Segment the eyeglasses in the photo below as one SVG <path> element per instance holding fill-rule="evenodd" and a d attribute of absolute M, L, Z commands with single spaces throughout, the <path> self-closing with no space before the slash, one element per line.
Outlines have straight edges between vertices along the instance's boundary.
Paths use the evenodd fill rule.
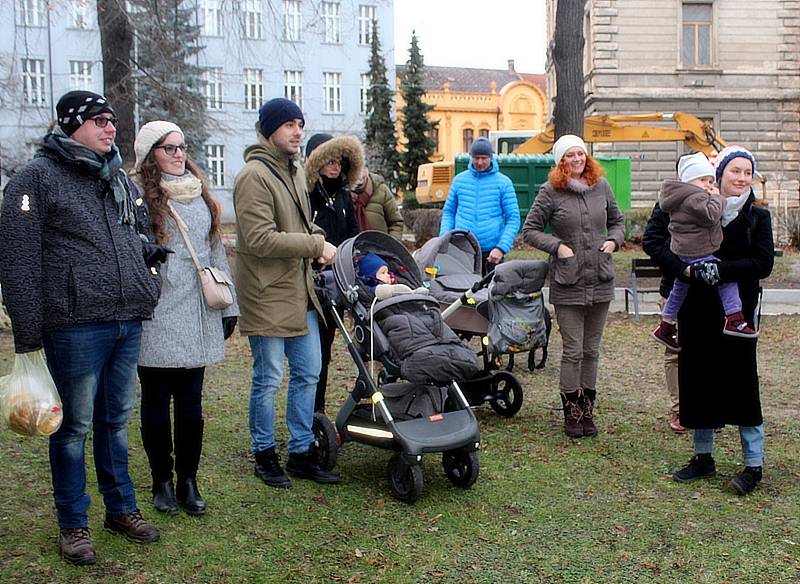
<path fill-rule="evenodd" d="M 167 144 L 163 145 L 156 146 L 153 148 L 163 149 L 165 153 L 169 156 L 174 156 L 179 148 L 185 154 L 187 150 L 187 144 L 181 144 L 175 145 L 171 144 Z"/>
<path fill-rule="evenodd" d="M 327 161 L 326 165 L 335 165 L 340 166 L 343 164 L 342 163 L 341 159 L 334 159 Z"/>
<path fill-rule="evenodd" d="M 113 124 L 116 129 L 119 120 L 115 117 L 102 117 L 98 116 L 91 119 L 98 128 L 105 128 L 109 123 Z"/>

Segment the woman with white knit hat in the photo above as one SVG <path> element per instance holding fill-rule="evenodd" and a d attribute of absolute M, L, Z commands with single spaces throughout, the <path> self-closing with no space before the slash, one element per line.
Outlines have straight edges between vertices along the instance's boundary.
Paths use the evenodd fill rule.
<path fill-rule="evenodd" d="M 202 515 L 207 505 L 198 490 L 196 479 L 201 451 L 204 425 L 201 402 L 205 367 L 222 359 L 224 342 L 233 332 L 239 312 L 236 302 L 221 311 L 208 308 L 202 293 L 195 264 L 177 222 L 185 223 L 186 235 L 201 265 L 214 267 L 231 275 L 220 233 L 220 207 L 211 195 L 204 175 L 188 155 L 183 132 L 176 124 L 164 121 L 152 121 L 141 127 L 134 144 L 136 162 L 133 178 L 143 193 L 156 242 L 173 250 L 162 268 L 162 292 L 152 320 L 144 322 L 138 372 L 142 388 L 141 429 L 143 443 L 150 465 L 153 482 L 153 504 L 158 511 L 168 514 L 178 513 L 180 505 L 190 515 Z M 174 401 L 174 444 L 170 418 L 170 401 Z M 177 478 L 177 492 L 173 483 L 173 467 Z"/>
<path fill-rule="evenodd" d="M 543 184 L 523 226 L 523 235 L 526 242 L 550 254 L 550 288 L 549 301 L 553 304 L 563 343 L 559 386 L 564 412 L 564 432 L 572 438 L 597 435 L 594 419 L 594 408 L 600 344 L 609 306 L 614 294 L 614 271 L 611 253 L 619 249 L 624 238 L 624 217 L 617 205 L 611 186 L 602 176 L 602 169 L 589 153 L 583 140 L 579 136 L 563 135 L 553 146 L 554 168 L 550 171 L 547 182 Z M 544 233 L 549 224 L 552 233 Z"/>

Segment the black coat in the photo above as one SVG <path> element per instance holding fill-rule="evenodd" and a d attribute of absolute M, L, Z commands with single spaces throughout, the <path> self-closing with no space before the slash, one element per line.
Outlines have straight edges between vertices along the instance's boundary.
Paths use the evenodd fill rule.
<path fill-rule="evenodd" d="M 644 252 L 659 264 L 663 274 L 660 286 L 660 293 L 662 297 L 667 298 L 673 286 L 674 281 L 685 269 L 688 265 L 672 252 L 670 247 L 671 241 L 671 235 L 668 229 L 670 219 L 669 214 L 660 209 L 660 204 L 656 203 L 644 231 L 642 245 Z"/>
<path fill-rule="evenodd" d="M 688 428 L 715 428 L 728 424 L 742 426 L 755 426 L 762 423 L 757 362 L 757 340 L 722 335 L 724 315 L 717 288 L 693 281 L 686 299 L 678 315 L 678 332 L 682 350 L 679 357 L 680 422 Z M 749 323 L 753 324 L 760 289 L 759 280 L 770 275 L 774 260 L 774 248 L 770 212 L 753 205 L 753 193 L 736 219 L 723 229 L 724 237 L 720 250 L 714 255 L 720 258 L 719 268 L 721 281 L 738 283 L 744 314 Z M 673 265 L 672 260 L 661 260 L 663 265 Z"/>
<path fill-rule="evenodd" d="M 325 231 L 326 241 L 338 247 L 345 240 L 358 234 L 359 230 L 350 192 L 346 187 L 340 186 L 331 192 L 326 190 L 320 180 L 315 185 L 310 197 L 312 216 L 312 222 Z"/>

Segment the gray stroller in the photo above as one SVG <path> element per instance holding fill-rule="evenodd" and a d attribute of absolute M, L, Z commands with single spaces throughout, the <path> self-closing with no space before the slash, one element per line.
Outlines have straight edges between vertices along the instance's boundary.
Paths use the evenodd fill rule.
<path fill-rule="evenodd" d="M 414 256 L 424 276 L 431 294 L 447 307 L 442 313 L 448 325 L 466 342 L 477 336 L 482 339 L 478 356 L 482 359 L 483 371 L 462 386 L 471 406 L 487 402 L 500 415 L 510 417 L 518 413 L 523 401 L 523 389 L 518 379 L 512 372 L 515 354 L 528 351 L 528 365 L 531 370 L 543 368 L 547 357 L 547 348 L 551 327 L 550 315 L 544 304 L 541 291 L 548 271 L 547 262 L 539 260 L 514 260 L 498 265 L 493 273 L 483 276 L 481 272 L 481 252 L 479 244 L 473 234 L 467 231 L 455 230 L 428 241 Z M 507 356 L 506 366 L 501 366 L 499 356 Z"/>

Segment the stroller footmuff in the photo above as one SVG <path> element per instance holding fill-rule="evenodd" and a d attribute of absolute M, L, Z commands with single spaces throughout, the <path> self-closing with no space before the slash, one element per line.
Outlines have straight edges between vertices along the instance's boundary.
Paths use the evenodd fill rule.
<path fill-rule="evenodd" d="M 395 451 L 389 462 L 389 484 L 392 495 L 402 501 L 411 503 L 421 496 L 423 489 L 421 461 L 424 453 L 441 453 L 445 473 L 454 485 L 467 489 L 477 480 L 479 468 L 477 451 L 480 439 L 477 421 L 460 387 L 461 380 L 475 374 L 479 368 L 475 355 L 443 321 L 437 300 L 423 288 L 419 269 L 403 245 L 386 234 L 374 231 L 365 231 L 339 245 L 333 271 L 336 293 L 320 291 L 347 343 L 348 351 L 359 371 L 355 387 L 336 416 L 336 426 L 341 442 L 355 441 Z M 358 263 L 369 254 L 378 255 L 396 281 L 392 285 L 400 292 L 387 298 L 375 292 L 379 289 L 358 276 Z M 343 322 L 341 312 L 344 307 L 353 318 L 352 334 Z M 382 369 L 376 378 L 366 364 L 370 361 L 380 363 Z"/>

